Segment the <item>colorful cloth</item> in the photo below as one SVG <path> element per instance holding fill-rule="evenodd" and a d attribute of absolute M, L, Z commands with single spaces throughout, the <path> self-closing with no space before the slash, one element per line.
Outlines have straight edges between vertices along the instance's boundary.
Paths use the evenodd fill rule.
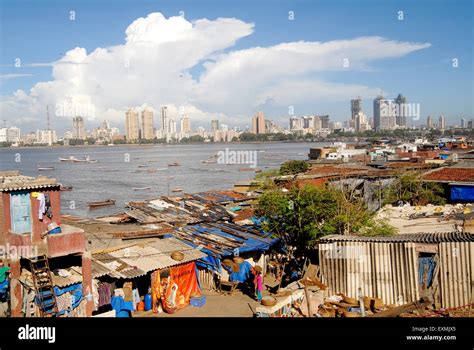
<path fill-rule="evenodd" d="M 58 312 L 72 310 L 73 306 L 73 297 L 70 293 L 66 292 L 61 295 L 57 296 L 56 295 L 56 300 L 58 311 Z"/>
<path fill-rule="evenodd" d="M 3 267 L 0 267 L 0 283 L 5 281 L 6 277 L 7 277 L 7 273 L 11 272 L 10 271 L 10 267 L 5 266 L 1 266 Z"/>
<path fill-rule="evenodd" d="M 43 193 L 39 193 L 37 199 L 39 202 L 38 212 L 38 216 L 39 220 L 43 220 L 43 216 L 46 211 L 46 203 L 45 196 Z"/>
<path fill-rule="evenodd" d="M 140 297 L 138 290 L 139 289 L 133 289 L 132 293 L 133 303 L 133 310 L 136 311 L 137 305 L 141 300 Z"/>
<path fill-rule="evenodd" d="M 99 301 L 99 307 L 110 304 L 111 300 L 111 285 L 107 283 L 102 283 L 98 285 Z"/>

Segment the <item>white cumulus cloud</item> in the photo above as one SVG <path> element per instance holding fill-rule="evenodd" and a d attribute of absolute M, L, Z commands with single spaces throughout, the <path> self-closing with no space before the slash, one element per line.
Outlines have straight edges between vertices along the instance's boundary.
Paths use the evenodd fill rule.
<path fill-rule="evenodd" d="M 268 47 L 258 47 L 236 50 L 232 50 L 238 40 L 253 33 L 254 25 L 234 18 L 203 19 L 189 21 L 181 17 L 166 18 L 160 13 L 152 13 L 145 17 L 137 19 L 126 28 L 124 43 L 104 48 L 100 47 L 89 53 L 84 48 L 74 47 L 59 60 L 52 63 L 52 77 L 50 81 L 38 82 L 28 91 L 19 90 L 10 95 L 2 96 L 0 106 L 2 117 L 20 126 L 27 124 L 31 126 L 44 120 L 46 105 L 55 113 L 57 121 L 70 126 L 75 107 L 94 106 L 92 115 L 85 117 L 98 123 L 105 118 L 118 125 L 123 124 L 125 110 L 131 107 L 142 108 L 145 104 L 155 111 L 157 121 L 160 106 L 167 105 L 171 114 L 178 120 L 180 112 L 190 116 L 194 127 L 207 124 L 210 119 L 217 118 L 230 125 L 249 123 L 241 117 L 250 114 L 270 100 L 275 105 L 285 106 L 297 104 L 310 104 L 318 100 L 343 100 L 359 95 L 369 97 L 376 94 L 378 89 L 360 84 L 345 84 L 326 81 L 317 75 L 320 71 L 369 70 L 371 62 L 382 59 L 402 57 L 415 51 L 430 47 L 429 43 L 400 42 L 375 36 L 325 42 L 290 42 Z M 68 112 L 67 108 L 57 108 L 66 105 L 73 107 Z"/>

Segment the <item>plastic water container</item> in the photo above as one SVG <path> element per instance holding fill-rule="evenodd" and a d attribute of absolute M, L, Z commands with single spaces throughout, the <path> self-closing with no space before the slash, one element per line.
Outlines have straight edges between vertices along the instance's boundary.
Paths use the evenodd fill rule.
<path fill-rule="evenodd" d="M 206 296 L 203 295 L 199 297 L 191 297 L 190 300 L 190 305 L 194 306 L 195 307 L 201 307 L 205 305 L 206 303 Z"/>
<path fill-rule="evenodd" d="M 62 232 L 60 226 L 56 223 L 53 222 L 48 225 L 48 234 L 53 234 L 60 233 Z"/>
<path fill-rule="evenodd" d="M 149 293 L 144 296 L 144 302 L 145 306 L 144 307 L 145 311 L 148 311 L 152 309 L 152 297 Z"/>

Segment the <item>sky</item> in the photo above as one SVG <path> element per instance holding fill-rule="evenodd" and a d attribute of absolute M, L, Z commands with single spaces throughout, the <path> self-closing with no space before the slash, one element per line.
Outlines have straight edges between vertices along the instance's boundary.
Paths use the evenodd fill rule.
<path fill-rule="evenodd" d="M 52 128 L 65 131 L 72 128 L 72 116 L 85 115 L 87 128 L 97 127 L 104 118 L 122 129 L 127 108 L 140 110 L 147 106 L 155 111 L 155 125 L 159 128 L 159 107 L 167 104 L 170 115 L 178 120 L 183 113 L 190 117 L 193 129 L 202 126 L 209 128 L 210 120 L 215 118 L 231 126 L 248 126 L 252 115 L 262 110 L 266 117 L 286 126 L 291 115 L 329 114 L 332 121 L 344 121 L 350 117 L 350 99 L 361 95 L 363 112 L 372 118 L 372 101 L 380 92 L 387 98 L 394 98 L 401 92 L 409 103 L 420 104 L 421 120 L 409 121 L 415 125 L 425 122 L 427 116 L 446 115 L 448 125 L 460 124 L 460 118 L 474 118 L 473 99 L 473 2 L 469 0 L 398 0 L 346 0 L 324 1 L 307 0 L 265 1 L 155 0 L 151 1 L 97 0 L 0 0 L 0 123 L 22 128 L 23 132 L 46 128 L 46 105 L 49 109 Z"/>

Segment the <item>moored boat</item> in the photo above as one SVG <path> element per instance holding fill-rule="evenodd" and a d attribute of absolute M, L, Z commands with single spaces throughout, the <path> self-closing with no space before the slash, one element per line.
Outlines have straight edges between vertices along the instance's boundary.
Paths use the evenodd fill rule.
<path fill-rule="evenodd" d="M 46 166 L 40 167 L 42 166 L 38 166 L 38 171 L 47 171 L 54 170 L 56 169 L 52 166 L 48 167 Z"/>
<path fill-rule="evenodd" d="M 58 157 L 59 161 L 64 162 L 73 162 L 77 160 L 74 156 L 71 156 L 67 158 L 59 158 Z"/>
<path fill-rule="evenodd" d="M 134 191 L 145 190 L 150 190 L 151 188 L 151 186 L 148 186 L 144 187 L 139 187 L 133 188 Z"/>
<path fill-rule="evenodd" d="M 106 199 L 108 200 L 93 202 L 89 202 L 88 204 L 90 208 L 103 207 L 101 206 L 115 205 L 115 200 L 111 199 Z"/>

